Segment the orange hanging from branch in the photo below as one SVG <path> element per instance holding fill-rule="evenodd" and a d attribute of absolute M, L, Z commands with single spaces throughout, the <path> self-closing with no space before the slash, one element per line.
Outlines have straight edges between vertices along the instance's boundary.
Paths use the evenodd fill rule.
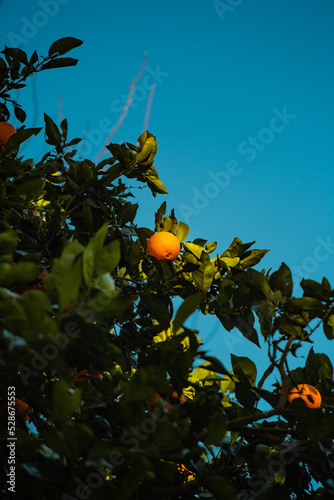
<path fill-rule="evenodd" d="M 307 384 L 300 384 L 296 386 L 298 387 L 293 387 L 290 391 L 288 396 L 288 400 L 291 404 L 293 400 L 300 398 L 306 403 L 309 408 L 316 408 L 320 407 L 321 403 L 321 394 L 316 388 L 311 385 Z"/>
<path fill-rule="evenodd" d="M 180 252 L 180 243 L 177 237 L 173 234 L 169 232 L 165 231 L 161 231 L 154 234 L 148 239 L 147 244 L 147 250 L 150 255 L 161 261 L 164 260 L 168 261 L 172 261 L 176 259 Z"/>
<path fill-rule="evenodd" d="M 8 140 L 12 135 L 16 133 L 16 129 L 9 123 L 5 122 L 0 122 L 0 152 L 3 152 L 6 146 Z"/>

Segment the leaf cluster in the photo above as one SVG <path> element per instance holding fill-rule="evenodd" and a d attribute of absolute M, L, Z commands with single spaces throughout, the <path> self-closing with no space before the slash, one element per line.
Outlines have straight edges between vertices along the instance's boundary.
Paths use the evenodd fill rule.
<path fill-rule="evenodd" d="M 15 387 L 15 396 L 30 405 L 29 422 L 16 413 L 16 487 L 19 498 L 62 499 L 139 499 L 330 498 L 333 492 L 334 383 L 330 357 L 311 348 L 304 365 L 290 371 L 289 359 L 314 342 L 321 326 L 328 340 L 334 338 L 334 291 L 326 278 L 320 282 L 302 280 L 303 297 L 294 297 L 291 271 L 284 262 L 275 272 L 255 269 L 269 250 L 256 249 L 236 237 L 224 251 L 217 251 L 218 243 L 199 238 L 187 241 L 189 229 L 163 202 L 152 217 L 152 227 L 137 227 L 135 189 L 147 187 L 154 196 L 168 193 L 153 164 L 157 148 L 156 138 L 146 130 L 138 139 L 138 144 L 109 144 L 110 157 L 97 164 L 79 157 L 75 148 L 81 139 L 70 137 L 66 118 L 58 125 L 45 114 L 43 128 L 21 129 L 11 137 L 0 157 L 0 327 L 1 415 L 3 423 L 8 415 L 8 387 Z M 47 58 L 39 58 L 35 52 L 29 60 L 21 49 L 5 49 L 0 64 L 2 83 L 2 119 L 9 119 L 8 102 L 12 102 L 18 118 L 24 121 L 24 111 L 10 99 L 9 91 L 20 87 L 31 73 L 72 64 L 71 59 L 60 57 L 82 42 L 67 36 L 51 45 Z M 231 370 L 206 351 L 198 331 L 188 327 L 188 319 L 193 313 L 216 316 L 222 326 L 219 336 L 238 329 L 245 339 L 268 351 L 268 365 L 263 374 L 249 357 L 231 354 Z M 159 261 L 146 253 L 147 238 L 156 231 L 171 231 L 181 242 L 181 252 L 175 261 Z M 311 384 L 321 392 L 322 407 L 310 410 L 301 400 L 287 403 L 288 390 L 301 383 Z M 50 150 L 38 161 L 20 156 L 20 145 L 43 130 Z M 7 488 L 8 458 L 5 451 L 1 455 L 1 497 L 10 499 Z M 8 427 L 1 427 L 1 442 L 6 443 Z"/>

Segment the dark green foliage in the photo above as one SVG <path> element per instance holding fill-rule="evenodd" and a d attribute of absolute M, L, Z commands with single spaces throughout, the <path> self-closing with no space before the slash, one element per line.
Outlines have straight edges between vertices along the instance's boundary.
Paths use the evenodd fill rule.
<path fill-rule="evenodd" d="M 20 145 L 42 130 L 20 128 L 0 155 L 0 318 L 1 422 L 6 422 L 12 406 L 8 395 L 14 386 L 15 396 L 29 404 L 28 422 L 16 411 L 16 453 L 15 476 L 17 498 L 46 500 L 93 499 L 143 500 L 201 498 L 205 499 L 326 498 L 333 497 L 334 471 L 333 445 L 334 427 L 333 367 L 328 356 L 311 348 L 306 360 L 296 370 L 289 371 L 289 355 L 295 356 L 300 347 L 316 340 L 321 325 L 328 340 L 334 337 L 334 293 L 328 281 L 302 280 L 303 298 L 292 297 L 293 287 L 290 269 L 284 263 L 273 273 L 254 269 L 269 250 L 251 249 L 254 242 L 244 243 L 237 237 L 222 254 L 216 253 L 217 243 L 198 238 L 187 242 L 189 227 L 178 219 L 173 209 L 167 216 L 165 201 L 153 215 L 150 228 L 136 226 L 136 214 L 140 208 L 128 183 L 149 187 L 153 195 L 168 193 L 153 164 L 157 148 L 155 136 L 144 131 L 137 144 L 109 144 L 110 157 L 96 165 L 89 159 L 78 159 L 74 147 L 81 139 L 69 139 L 67 119 L 58 126 L 44 114 L 45 137 L 50 149 L 39 161 L 20 157 Z M 9 101 L 16 117 L 24 123 L 25 113 L 10 97 L 9 91 L 23 87 L 28 76 L 45 69 L 74 65 L 77 60 L 61 56 L 82 43 L 68 36 L 53 43 L 45 59 L 34 52 L 30 58 L 20 49 L 5 48 L 0 59 L 0 111 L 3 121 L 10 119 Z M 262 375 L 250 358 L 231 355 L 231 372 L 215 357 L 207 355 L 197 331 L 187 327 L 187 320 L 195 311 L 216 316 L 222 324 L 221 335 L 237 327 L 246 340 L 260 346 L 256 318 L 269 365 Z M 158 261 L 146 253 L 146 240 L 152 233 L 163 230 L 172 232 L 181 241 L 181 252 L 174 262 Z M 302 401 L 287 403 L 288 390 L 301 382 L 313 385 L 322 393 L 322 407 L 310 410 Z M 9 427 L 1 427 L 1 499 L 13 498 L 7 483 L 9 470 L 7 442 Z M 273 386 L 267 378 L 273 374 L 277 378 Z"/>

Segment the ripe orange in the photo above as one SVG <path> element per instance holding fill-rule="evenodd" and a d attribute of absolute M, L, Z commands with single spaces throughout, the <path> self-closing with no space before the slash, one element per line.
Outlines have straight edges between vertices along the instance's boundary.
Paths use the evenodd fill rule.
<path fill-rule="evenodd" d="M 300 398 L 306 403 L 309 408 L 316 408 L 320 407 L 321 403 L 321 394 L 316 388 L 311 385 L 307 384 L 300 384 L 296 386 L 298 387 L 293 387 L 290 391 L 288 397 L 288 401 L 291 403 L 294 399 Z"/>
<path fill-rule="evenodd" d="M 5 122 L 0 122 L 0 152 L 4 151 L 6 145 L 8 140 L 12 135 L 16 133 L 16 129 L 9 123 Z"/>
<path fill-rule="evenodd" d="M 171 395 L 172 396 L 167 396 L 165 397 L 162 392 L 156 392 L 148 401 L 148 402 L 151 407 L 155 407 L 158 399 L 165 399 L 164 408 L 168 410 L 172 410 L 176 409 L 179 405 L 185 402 L 186 402 L 186 397 L 183 393 L 179 394 L 178 392 L 174 390 Z"/>
<path fill-rule="evenodd" d="M 95 372 L 87 369 L 83 369 L 85 370 L 81 370 L 76 376 L 75 375 L 74 382 L 81 382 L 88 376 L 92 376 L 100 379 L 101 381 L 103 378 L 103 374 L 99 372 Z"/>
<path fill-rule="evenodd" d="M 161 261 L 166 260 L 172 261 L 176 259 L 180 252 L 180 243 L 177 237 L 173 234 L 169 232 L 165 231 L 161 231 L 154 234 L 148 239 L 147 244 L 147 250 L 150 255 Z"/>
<path fill-rule="evenodd" d="M 24 421 L 30 420 L 31 419 L 30 415 L 33 410 L 26 402 L 17 398 L 15 398 L 16 408 L 19 414 Z"/>

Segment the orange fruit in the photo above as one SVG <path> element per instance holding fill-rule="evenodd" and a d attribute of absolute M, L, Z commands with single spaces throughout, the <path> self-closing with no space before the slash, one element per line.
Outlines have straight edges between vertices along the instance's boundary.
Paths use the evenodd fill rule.
<path fill-rule="evenodd" d="M 12 135 L 16 133 L 16 129 L 9 123 L 5 122 L 0 122 L 0 152 L 4 151 L 6 145 L 8 140 Z"/>
<path fill-rule="evenodd" d="M 76 376 L 75 375 L 74 382 L 81 382 L 88 376 L 92 376 L 100 379 L 101 381 L 103 378 L 103 374 L 99 372 L 95 372 L 87 369 L 83 369 L 85 370 L 81 370 Z"/>
<path fill-rule="evenodd" d="M 320 407 L 321 403 L 321 394 L 316 388 L 311 385 L 307 384 L 300 384 L 296 386 L 298 387 L 293 387 L 290 391 L 287 399 L 291 403 L 294 399 L 300 398 L 306 403 L 309 408 L 316 408 Z"/>
<path fill-rule="evenodd" d="M 19 414 L 24 421 L 30 420 L 31 419 L 30 415 L 33 410 L 26 402 L 17 398 L 15 398 L 16 408 Z"/>
<path fill-rule="evenodd" d="M 147 244 L 147 250 L 150 255 L 161 261 L 164 260 L 168 260 L 172 261 L 176 259 L 180 252 L 180 243 L 177 237 L 173 234 L 169 232 L 165 231 L 161 231 L 154 234 L 148 239 Z"/>
<path fill-rule="evenodd" d="M 156 392 L 148 401 L 148 402 L 151 407 L 155 407 L 158 399 L 165 399 L 164 408 L 168 410 L 172 410 L 176 409 L 179 405 L 180 404 L 184 404 L 182 403 L 186 402 L 186 397 L 183 393 L 181 394 L 174 390 L 171 395 L 172 396 L 166 396 L 165 398 L 162 392 Z"/>

